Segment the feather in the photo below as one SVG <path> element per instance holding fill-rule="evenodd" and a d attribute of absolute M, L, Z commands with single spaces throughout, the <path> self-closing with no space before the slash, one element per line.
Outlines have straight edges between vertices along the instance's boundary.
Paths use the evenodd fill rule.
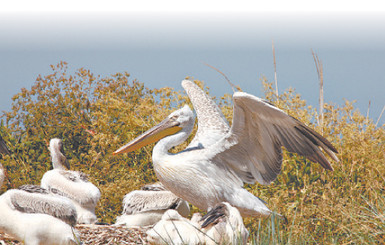
<path fill-rule="evenodd" d="M 47 214 L 62 220 L 73 227 L 76 223 L 77 216 L 75 208 L 70 201 L 59 197 L 51 196 L 45 192 L 44 193 L 40 191 L 32 193 L 32 192 L 21 190 L 14 190 L 11 196 L 11 202 L 14 208 L 20 212 L 29 213 L 38 213 Z"/>

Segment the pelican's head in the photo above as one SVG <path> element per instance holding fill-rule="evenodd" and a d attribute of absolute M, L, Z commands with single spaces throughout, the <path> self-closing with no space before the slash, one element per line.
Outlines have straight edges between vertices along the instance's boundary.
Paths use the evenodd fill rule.
<path fill-rule="evenodd" d="M 61 139 L 55 138 L 54 138 L 50 140 L 49 148 L 50 154 L 51 152 L 51 157 L 54 169 L 70 169 L 69 163 L 68 162 L 64 154 L 63 144 Z"/>
<path fill-rule="evenodd" d="M 62 153 L 63 153 L 63 144 L 61 139 L 57 138 L 54 138 L 50 140 L 49 149 L 50 153 L 58 151 Z"/>
<path fill-rule="evenodd" d="M 240 241 L 245 245 L 249 234 L 247 230 L 244 225 L 242 217 L 239 212 L 237 208 L 233 207 L 227 202 L 221 202 L 207 213 L 207 214 L 203 216 L 201 220 L 200 220 L 203 231 L 207 232 L 208 236 L 213 238 L 213 239 L 221 244 L 225 241 L 226 243 L 231 242 L 231 244 L 241 244 Z"/>
<path fill-rule="evenodd" d="M 147 145 L 155 142 L 167 136 L 175 134 L 181 131 L 185 133 L 186 137 L 183 136 L 180 140 L 182 141 L 186 140 L 188 136 L 191 132 L 195 121 L 195 117 L 192 111 L 189 106 L 185 105 L 184 107 L 171 113 L 169 116 L 157 125 L 150 129 L 127 144 L 118 149 L 113 154 L 127 153 L 134 151 L 143 147 Z M 178 144 L 182 142 L 177 142 Z"/>

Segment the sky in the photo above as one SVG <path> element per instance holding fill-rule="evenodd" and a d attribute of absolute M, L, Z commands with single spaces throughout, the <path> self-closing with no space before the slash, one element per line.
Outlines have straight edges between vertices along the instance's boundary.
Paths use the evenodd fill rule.
<path fill-rule="evenodd" d="M 261 80 L 264 76 L 270 81 L 274 81 L 274 69 L 272 49 L 272 41 L 275 48 L 278 87 L 280 92 L 292 86 L 311 105 L 318 106 L 318 77 L 311 51 L 315 52 L 323 63 L 325 102 L 341 105 L 345 99 L 351 101 L 356 100 L 356 106 L 365 116 L 370 102 L 370 116 L 376 123 L 385 104 L 385 9 L 379 1 L 365 1 L 365 5 L 358 1 L 306 1 L 270 1 L 264 4 L 257 1 L 176 1 L 172 0 L 156 1 L 103 1 L 24 1 L 15 0 L 0 2 L 0 111 L 9 111 L 12 104 L 11 98 L 23 88 L 30 89 L 39 74 L 50 75 L 50 65 L 63 61 L 68 62 L 71 71 L 84 67 L 103 77 L 126 71 L 150 88 L 169 86 L 181 91 L 180 82 L 187 76 L 204 81 L 213 95 L 220 96 L 233 91 L 219 73 L 204 64 L 209 64 L 223 71 L 233 83 L 239 85 L 244 91 L 263 97 Z M 379 122 L 385 124 L 385 114 Z"/>

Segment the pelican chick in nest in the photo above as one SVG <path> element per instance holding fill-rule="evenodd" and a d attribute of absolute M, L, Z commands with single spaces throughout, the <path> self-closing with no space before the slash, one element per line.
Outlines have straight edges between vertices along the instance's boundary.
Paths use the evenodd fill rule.
<path fill-rule="evenodd" d="M 123 202 L 123 210 L 122 215 L 117 217 L 116 225 L 125 225 L 129 227 L 153 225 L 161 219 L 163 214 L 168 210 L 171 209 L 175 210 L 184 217 L 187 217 L 190 213 L 190 209 L 188 203 L 182 199 L 176 196 L 171 192 L 164 188 L 164 186 L 159 182 L 147 185 L 146 185 L 140 190 L 135 190 L 125 195 Z"/>
<path fill-rule="evenodd" d="M 220 244 L 246 244 L 249 233 L 245 227 L 241 216 L 238 210 L 226 202 L 222 202 L 212 209 L 212 210 L 202 217 L 201 213 L 195 213 L 191 219 L 191 220 L 181 217 L 178 213 L 173 210 L 167 210 L 160 221 L 151 229 L 147 232 L 149 241 L 156 244 L 188 244 L 192 245 L 197 244 L 205 244 L 209 245 Z"/>
<path fill-rule="evenodd" d="M 80 244 L 80 236 L 78 231 L 73 227 L 76 223 L 76 208 L 69 199 L 51 194 L 45 189 L 39 186 L 31 185 L 25 185 L 15 189 L 8 190 L 0 196 L 0 230 L 8 234 L 27 245 L 61 245 Z"/>
<path fill-rule="evenodd" d="M 77 223 L 84 224 L 91 224 L 97 222 L 97 218 L 95 214 L 95 208 L 101 196 L 99 189 L 89 181 L 87 175 L 81 172 L 69 170 L 70 166 L 64 154 L 62 139 L 55 138 L 50 140 L 49 148 L 53 165 L 53 170 L 47 171 L 43 176 L 41 180 L 41 186 L 47 189 L 51 192 L 57 195 L 69 198 L 75 206 L 77 211 Z"/>

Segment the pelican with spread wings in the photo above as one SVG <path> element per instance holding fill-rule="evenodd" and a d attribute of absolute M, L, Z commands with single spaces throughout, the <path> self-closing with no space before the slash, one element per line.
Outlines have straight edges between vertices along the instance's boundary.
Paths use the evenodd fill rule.
<path fill-rule="evenodd" d="M 234 105 L 232 126 L 231 128 L 217 105 L 193 82 L 186 80 L 181 83 L 192 102 L 198 118 L 198 129 L 195 137 L 185 150 L 175 154 L 168 152 L 171 148 L 184 142 L 192 132 L 196 118 L 188 105 L 170 114 L 166 119 L 114 152 L 114 154 L 131 152 L 151 143 L 159 141 L 154 147 L 152 157 L 155 173 L 166 188 L 181 198 L 204 210 L 212 210 L 219 202 L 227 202 L 238 209 L 243 216 L 267 217 L 271 214 L 264 202 L 243 188 L 243 183 L 260 183 L 266 185 L 275 180 L 281 169 L 282 161 L 282 145 L 290 152 L 295 152 L 319 164 L 326 169 L 333 170 L 332 166 L 321 150 L 327 153 L 333 160 L 338 161 L 336 155 L 337 151 L 329 141 L 306 125 L 265 101 L 252 95 L 242 92 L 235 92 L 233 96 Z"/>

